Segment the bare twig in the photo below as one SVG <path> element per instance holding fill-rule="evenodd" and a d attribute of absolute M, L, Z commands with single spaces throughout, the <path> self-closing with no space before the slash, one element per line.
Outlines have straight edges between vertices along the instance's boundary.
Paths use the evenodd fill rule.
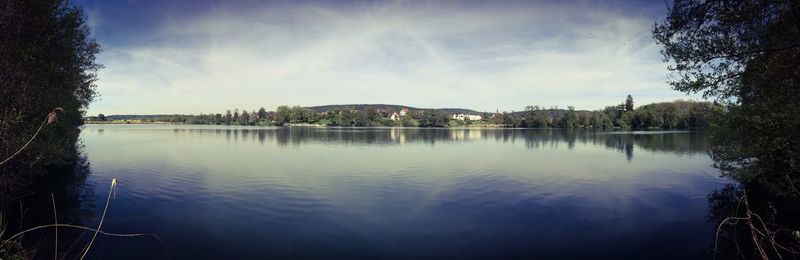
<path fill-rule="evenodd" d="M 58 258 L 58 228 L 56 225 L 54 228 L 55 232 L 55 236 L 54 243 L 55 243 L 54 248 L 54 259 L 57 260 Z M 53 208 L 54 218 L 54 224 L 58 224 L 57 212 L 53 193 L 51 193 L 51 199 Z"/>
<path fill-rule="evenodd" d="M 0 163 L 1 166 L 16 156 L 26 148 L 38 135 L 42 129 L 46 124 L 50 124 L 55 122 L 57 120 L 57 116 L 56 111 L 61 111 L 63 114 L 64 110 L 62 108 L 58 107 L 59 108 L 56 108 L 47 115 L 45 119 L 31 138 L 19 149 L 9 157 L 4 160 Z"/>
<path fill-rule="evenodd" d="M 75 245 L 86 232 L 87 231 L 95 232 L 87 245 L 82 251 L 81 259 L 85 258 L 98 234 L 109 236 L 122 237 L 127 237 L 150 236 L 159 241 L 160 241 L 159 237 L 154 234 L 142 233 L 114 233 L 103 231 L 101 229 L 110 203 L 110 199 L 113 197 L 117 183 L 116 179 L 112 179 L 111 188 L 108 194 L 106 203 L 97 228 L 92 228 L 78 225 L 66 224 L 59 224 L 58 221 L 54 195 L 51 192 L 51 197 L 54 215 L 55 224 L 42 225 L 30 228 L 22 231 L 6 239 L 0 240 L 0 248 L 2 248 L 5 244 L 22 237 L 24 234 L 41 229 L 51 228 L 55 228 L 56 232 L 55 252 L 54 259 L 58 259 L 58 227 L 62 227 L 80 229 L 84 231 L 71 245 L 62 257 L 66 257 Z M 4 225 L 2 212 L 0 214 L 0 239 L 6 231 Z"/>
<path fill-rule="evenodd" d="M 730 220 L 745 220 L 748 218 L 738 217 L 726 217 L 718 226 L 715 235 L 714 254 L 714 258 L 712 259 L 716 259 L 716 255 L 718 244 L 719 237 L 719 233 L 723 225 L 727 223 Z"/>
<path fill-rule="evenodd" d="M 129 237 L 148 236 L 148 235 L 152 236 L 154 234 L 140 233 L 116 233 L 108 232 L 100 230 L 93 228 L 83 226 L 68 224 L 48 224 L 34 227 L 23 231 L 19 233 L 4 240 L 3 243 L 10 241 L 26 233 L 37 230 L 52 227 L 62 227 L 73 228 L 91 231 L 104 235 L 118 237 Z"/>
<path fill-rule="evenodd" d="M 792 254 L 798 254 L 799 252 L 779 244 L 776 240 L 776 235 L 781 229 L 775 231 L 771 231 L 762 217 L 750 210 L 749 204 L 747 200 L 747 196 L 746 191 L 743 191 L 743 195 L 739 198 L 739 202 L 737 205 L 735 214 L 738 214 L 739 210 L 739 206 L 744 205 L 744 210 L 745 217 L 727 217 L 718 225 L 715 237 L 714 250 L 714 260 L 716 256 L 720 230 L 724 224 L 737 224 L 739 220 L 746 221 L 746 224 L 749 230 L 752 241 L 755 248 L 762 259 L 769 259 L 769 255 L 765 249 L 764 241 L 768 241 L 770 247 L 772 247 L 773 251 L 778 258 L 783 259 L 780 248 L 781 249 Z M 733 239 L 737 247 L 739 246 L 734 235 Z"/>
<path fill-rule="evenodd" d="M 112 195 L 117 183 L 116 178 L 115 178 L 113 179 L 112 180 L 111 187 L 108 194 L 106 203 L 102 215 L 95 233 L 90 241 L 87 246 L 83 254 L 80 259 L 83 260 L 89 251 L 97 235 L 100 231 L 110 202 L 111 196 Z"/>

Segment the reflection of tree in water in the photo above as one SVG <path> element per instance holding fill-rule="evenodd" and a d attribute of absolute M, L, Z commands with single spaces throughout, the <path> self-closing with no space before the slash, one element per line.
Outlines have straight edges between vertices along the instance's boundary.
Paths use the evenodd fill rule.
<path fill-rule="evenodd" d="M 683 133 L 641 133 L 615 134 L 605 138 L 605 143 L 606 147 L 614 148 L 623 151 L 628 155 L 632 156 L 632 150 L 634 145 L 641 149 L 653 152 L 666 152 L 686 154 L 708 153 L 709 139 L 706 133 L 702 132 L 685 132 Z"/>
<path fill-rule="evenodd" d="M 628 143 L 625 145 L 625 149 L 624 149 L 626 157 L 628 161 L 631 161 L 633 157 L 633 145 L 632 143 Z"/>
<path fill-rule="evenodd" d="M 45 176 L 28 184 L 29 188 L 24 188 L 29 193 L 19 194 L 11 198 L 3 200 L 1 205 L 4 219 L 7 229 L 4 238 L 31 227 L 50 224 L 54 222 L 52 194 L 54 198 L 59 224 L 94 225 L 96 220 L 95 209 L 97 205 L 95 199 L 94 188 L 87 184 L 86 179 L 90 172 L 90 166 L 86 156 L 80 156 L 78 161 L 73 165 L 54 169 Z M 39 255 L 52 256 L 55 228 L 47 228 L 25 234 L 22 241 L 26 248 L 34 248 Z M 70 251 L 69 256 L 75 257 L 80 252 L 82 243 L 77 241 L 85 241 L 91 233 L 82 237 L 83 231 L 65 228 L 58 228 L 59 251 L 64 254 L 73 242 L 77 242 L 75 247 Z"/>
<path fill-rule="evenodd" d="M 534 149 L 564 145 L 571 150 L 577 144 L 601 146 L 620 151 L 631 161 L 634 149 L 642 149 L 648 151 L 687 154 L 707 153 L 709 141 L 705 132 L 620 132 L 584 129 L 445 129 L 423 128 L 325 128 L 303 127 L 273 128 L 182 129 L 175 132 L 189 134 L 201 138 L 206 135 L 213 137 L 223 136 L 227 142 L 256 142 L 263 144 L 268 141 L 283 146 L 299 146 L 307 144 L 321 144 L 330 143 L 356 145 L 382 145 L 427 144 L 434 145 L 438 142 L 455 142 L 492 141 L 503 143 L 513 143 L 523 140 L 527 148 Z"/>
<path fill-rule="evenodd" d="M 552 146 L 557 147 L 559 143 L 566 143 L 569 149 L 574 147 L 576 143 L 595 145 L 600 145 L 623 152 L 629 161 L 633 158 L 634 147 L 648 151 L 687 154 L 707 153 L 709 140 L 704 132 L 667 132 L 645 133 L 615 132 L 592 130 L 544 130 L 547 132 L 530 132 L 526 137 L 526 144 L 531 148 L 538 148 L 542 146 Z"/>

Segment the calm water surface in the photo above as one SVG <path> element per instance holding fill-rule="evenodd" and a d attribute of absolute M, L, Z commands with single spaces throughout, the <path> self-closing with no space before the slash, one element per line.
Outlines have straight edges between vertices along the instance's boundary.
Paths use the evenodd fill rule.
<path fill-rule="evenodd" d="M 91 202 L 84 206 L 84 215 L 94 217 L 88 224 L 95 225 L 113 177 L 120 182 L 103 225 L 106 231 L 156 233 L 159 239 L 100 237 L 93 247 L 93 257 L 107 259 L 223 259 L 306 258 L 502 258 L 683 259 L 704 258 L 713 238 L 713 223 L 706 222 L 708 193 L 728 183 L 718 176 L 706 151 L 709 138 L 702 132 L 608 132 L 585 130 L 477 129 L 464 130 L 438 129 L 277 128 L 153 125 L 86 125 L 81 135 L 91 171 L 85 185 Z"/>

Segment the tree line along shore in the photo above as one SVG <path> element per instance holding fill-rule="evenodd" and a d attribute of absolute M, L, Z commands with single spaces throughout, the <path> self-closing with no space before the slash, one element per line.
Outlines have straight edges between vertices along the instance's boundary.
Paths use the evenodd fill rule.
<path fill-rule="evenodd" d="M 511 112 L 480 112 L 464 109 L 422 109 L 409 107 L 388 105 L 343 105 L 318 107 L 280 106 L 274 111 L 268 111 L 264 108 L 250 111 L 236 109 L 214 114 L 186 115 L 132 115 L 106 116 L 102 114 L 85 118 L 85 122 L 91 124 L 184 124 L 207 125 L 296 126 L 398 127 L 496 127 L 533 128 L 588 128 L 611 129 L 615 128 L 634 129 L 687 129 L 708 127 L 713 119 L 719 117 L 726 109 L 717 103 L 678 100 L 670 102 L 653 103 L 634 108 L 632 97 L 628 96 L 624 103 L 593 111 L 577 110 L 570 106 L 565 109 L 556 107 L 527 106 L 523 111 Z"/>

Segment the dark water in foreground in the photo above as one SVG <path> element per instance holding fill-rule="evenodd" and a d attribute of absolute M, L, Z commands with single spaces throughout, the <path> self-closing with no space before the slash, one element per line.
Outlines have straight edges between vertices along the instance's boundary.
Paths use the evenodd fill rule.
<path fill-rule="evenodd" d="M 156 233 L 160 239 L 99 237 L 90 255 L 104 259 L 221 259 L 310 258 L 495 258 L 687 259 L 704 258 L 712 242 L 714 224 L 706 221 L 708 193 L 727 184 L 710 165 L 706 134 L 695 132 L 623 132 L 502 129 L 464 130 L 430 129 L 265 128 L 192 126 L 87 125 L 81 134 L 91 173 L 86 179 L 79 208 L 87 225 L 96 225 L 112 178 L 120 183 L 103 225 L 108 232 Z"/>

